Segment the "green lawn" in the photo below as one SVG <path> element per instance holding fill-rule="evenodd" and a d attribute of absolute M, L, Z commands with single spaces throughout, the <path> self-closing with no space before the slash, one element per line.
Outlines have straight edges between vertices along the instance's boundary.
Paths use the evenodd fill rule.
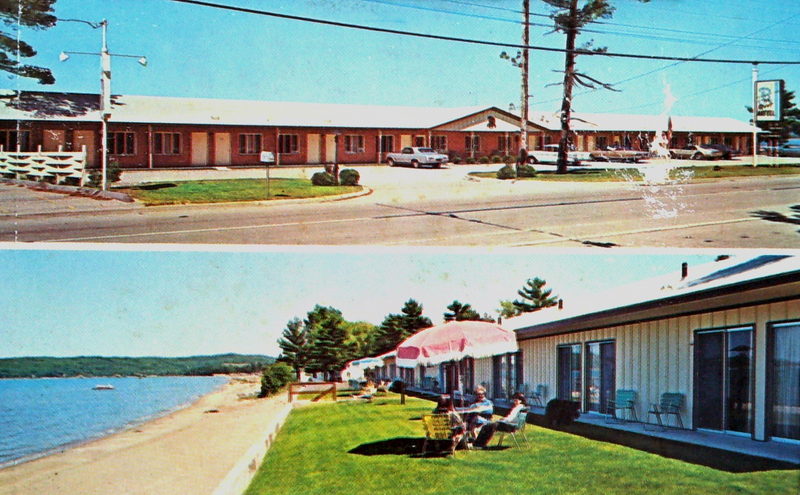
<path fill-rule="evenodd" d="M 327 495 L 374 494 L 528 494 L 659 494 L 664 495 L 721 494 L 797 494 L 798 471 L 772 471 L 735 474 L 665 458 L 629 448 L 591 440 L 561 432 L 528 425 L 527 435 L 532 444 L 530 448 L 457 452 L 456 457 L 421 457 L 409 454 L 420 450 L 423 435 L 420 416 L 432 409 L 434 403 L 411 398 L 401 407 L 398 395 L 390 394 L 373 402 L 342 401 L 308 406 L 292 411 L 246 494 L 322 494 Z M 507 438 L 504 446 L 514 442 Z"/>
<path fill-rule="evenodd" d="M 334 195 L 360 191 L 362 186 L 314 186 L 308 179 L 284 179 L 276 178 L 269 181 L 269 199 L 267 195 L 267 183 L 265 179 L 241 179 L 185 181 L 148 183 L 128 188 L 115 188 L 116 191 L 126 192 L 136 199 L 150 205 L 229 202 L 305 198 Z"/>
<path fill-rule="evenodd" d="M 800 165 L 786 164 L 778 166 L 760 165 L 756 167 L 741 165 L 725 165 L 717 167 L 702 166 L 698 167 L 676 167 L 670 171 L 670 178 L 682 182 L 705 179 L 740 177 L 785 175 L 795 175 L 800 174 Z M 517 179 L 522 180 L 557 181 L 564 182 L 606 182 L 643 181 L 644 178 L 639 169 L 632 167 L 623 169 L 585 169 L 579 170 L 569 169 L 567 174 L 558 174 L 553 170 L 538 172 L 536 177 Z M 496 172 L 476 172 L 469 175 L 484 178 L 496 178 Z"/>

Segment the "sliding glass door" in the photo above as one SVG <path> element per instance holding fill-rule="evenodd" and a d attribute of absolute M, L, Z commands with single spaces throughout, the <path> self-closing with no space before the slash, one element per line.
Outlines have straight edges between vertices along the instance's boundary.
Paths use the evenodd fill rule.
<path fill-rule="evenodd" d="M 582 396 L 581 361 L 581 344 L 570 345 L 558 346 L 557 351 L 558 383 L 557 398 L 572 401 L 581 402 Z"/>
<path fill-rule="evenodd" d="M 615 385 L 615 345 L 613 341 L 591 342 L 586 345 L 586 388 L 587 410 L 606 414 L 607 401 L 613 397 Z"/>
<path fill-rule="evenodd" d="M 800 441 L 800 322 L 774 324 L 769 334 L 769 387 L 768 391 L 769 403 L 767 410 L 769 417 L 772 437 Z"/>
<path fill-rule="evenodd" d="M 694 345 L 694 425 L 698 428 L 741 433 L 752 433 L 753 412 L 752 389 L 753 332 L 750 327 L 696 331 Z"/>

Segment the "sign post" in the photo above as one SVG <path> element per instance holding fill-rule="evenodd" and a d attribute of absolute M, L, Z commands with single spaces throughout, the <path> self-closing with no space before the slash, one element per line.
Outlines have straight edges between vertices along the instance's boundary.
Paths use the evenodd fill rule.
<path fill-rule="evenodd" d="M 270 163 L 275 163 L 274 153 L 267 151 L 262 151 L 260 154 L 260 161 L 265 163 L 266 175 L 266 187 L 267 199 L 271 198 L 270 197 L 270 175 L 269 171 L 270 167 Z"/>

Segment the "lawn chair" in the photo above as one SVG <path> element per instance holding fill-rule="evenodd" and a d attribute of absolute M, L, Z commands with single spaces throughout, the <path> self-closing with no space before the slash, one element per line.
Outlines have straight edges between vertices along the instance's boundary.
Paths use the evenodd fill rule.
<path fill-rule="evenodd" d="M 426 454 L 429 440 L 433 440 L 435 444 L 440 444 L 446 441 L 449 443 L 448 451 L 450 455 L 455 456 L 455 449 L 461 438 L 454 436 L 451 424 L 451 418 L 449 414 L 425 414 L 422 418 L 426 436 L 422 448 L 422 455 Z"/>
<path fill-rule="evenodd" d="M 547 386 L 543 384 L 537 384 L 535 391 L 533 391 L 529 397 L 531 405 L 537 405 L 541 407 L 544 407 L 547 394 Z"/>
<path fill-rule="evenodd" d="M 521 435 L 528 447 L 530 446 L 529 442 L 525 434 L 525 428 L 527 421 L 528 409 L 522 409 L 517 416 L 515 424 L 512 431 L 508 432 L 503 431 L 499 431 L 501 436 L 498 442 L 498 446 L 502 446 L 502 442 L 506 433 L 510 435 L 518 448 L 521 447 L 517 439 L 517 435 Z"/>
<path fill-rule="evenodd" d="M 632 390 L 621 389 L 617 390 L 615 398 L 607 401 L 607 409 L 610 413 L 610 422 L 638 421 L 636 410 L 637 391 Z M 622 411 L 622 415 L 617 414 L 618 409 Z"/>
<path fill-rule="evenodd" d="M 648 412 L 648 422 L 650 415 L 655 415 L 659 426 L 662 429 L 669 427 L 668 418 L 671 415 L 675 416 L 675 428 L 684 429 L 680 413 L 680 409 L 683 407 L 684 395 L 679 393 L 665 393 L 661 395 L 660 402 L 656 404 L 651 404 L 651 408 Z M 662 422 L 662 416 L 665 416 L 664 420 Z"/>

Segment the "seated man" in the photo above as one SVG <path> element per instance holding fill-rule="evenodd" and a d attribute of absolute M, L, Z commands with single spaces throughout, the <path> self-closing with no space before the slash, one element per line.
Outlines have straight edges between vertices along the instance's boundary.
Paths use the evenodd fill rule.
<path fill-rule="evenodd" d="M 468 421 L 468 429 L 471 436 L 475 438 L 483 425 L 490 423 L 493 412 L 493 402 L 486 397 L 486 389 L 479 386 L 476 390 L 476 399 L 469 407 L 456 409 L 458 412 L 467 415 Z"/>

